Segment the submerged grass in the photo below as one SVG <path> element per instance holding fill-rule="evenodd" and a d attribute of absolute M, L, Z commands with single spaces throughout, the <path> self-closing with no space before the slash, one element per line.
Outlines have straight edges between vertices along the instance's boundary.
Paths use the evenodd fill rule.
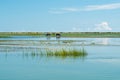
<path fill-rule="evenodd" d="M 77 57 L 83 58 L 87 56 L 88 55 L 86 51 L 83 49 L 67 49 L 61 48 L 63 49 L 47 49 L 43 51 L 36 52 L 32 52 L 31 55 L 33 57 L 41 56 L 52 57 L 66 58 L 68 57 L 73 58 L 79 58 Z"/>
<path fill-rule="evenodd" d="M 83 48 L 82 50 L 80 49 L 81 50 L 73 49 L 65 50 L 67 49 L 62 49 L 60 50 L 53 50 L 55 51 L 48 50 L 46 51 L 46 55 L 49 56 L 62 56 L 65 57 L 66 56 L 73 57 L 71 56 L 75 57 L 80 56 L 84 56 L 88 54 L 86 52 Z"/>
<path fill-rule="evenodd" d="M 46 48 L 25 48 L 19 47 L 21 48 L 9 47 L 4 47 L 2 48 L 1 46 L 1 51 L 3 51 L 7 53 L 9 53 L 13 52 L 11 53 L 16 52 L 14 53 L 19 52 L 21 53 L 22 51 L 23 55 L 23 56 L 28 57 L 34 57 L 32 58 L 41 57 L 50 57 L 63 58 L 61 59 L 66 58 L 84 58 L 88 55 L 86 51 L 83 47 L 79 49 L 78 48 L 68 47 L 58 47 L 54 48 L 56 47 Z"/>

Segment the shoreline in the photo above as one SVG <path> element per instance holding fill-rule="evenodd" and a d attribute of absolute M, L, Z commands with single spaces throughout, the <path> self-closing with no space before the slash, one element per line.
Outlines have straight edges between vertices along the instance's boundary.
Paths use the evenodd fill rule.
<path fill-rule="evenodd" d="M 58 33 L 62 36 L 59 37 L 63 37 L 70 38 L 68 37 L 73 38 L 120 38 L 120 32 L 5 32 L 0 32 L 0 38 L 10 38 L 14 36 L 20 36 L 18 37 L 22 36 L 26 36 L 39 37 L 46 37 L 46 34 L 49 33 L 50 35 L 50 37 L 56 37 L 56 34 Z"/>

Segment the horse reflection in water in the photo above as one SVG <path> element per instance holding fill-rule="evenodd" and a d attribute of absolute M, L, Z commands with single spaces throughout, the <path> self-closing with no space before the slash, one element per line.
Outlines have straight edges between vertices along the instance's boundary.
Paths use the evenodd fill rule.
<path fill-rule="evenodd" d="M 61 36 L 61 34 L 60 33 L 56 33 L 56 40 L 60 40 Z"/>
<path fill-rule="evenodd" d="M 46 33 L 47 40 L 50 40 L 51 37 L 51 33 Z"/>

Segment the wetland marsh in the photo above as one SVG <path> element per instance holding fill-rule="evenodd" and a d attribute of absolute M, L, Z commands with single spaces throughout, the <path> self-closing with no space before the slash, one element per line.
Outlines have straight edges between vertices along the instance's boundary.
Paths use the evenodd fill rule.
<path fill-rule="evenodd" d="M 73 37 L 62 37 L 58 39 L 55 38 L 57 37 L 52 36 L 48 39 L 44 36 L 22 36 L 17 35 L 9 37 L 4 37 L 0 38 L 0 80 L 41 80 L 39 79 L 46 80 L 74 80 L 81 80 L 79 79 L 86 80 L 118 80 L 120 79 L 119 75 L 120 71 L 119 66 L 120 68 L 120 39 L 119 37 L 115 38 L 108 37 L 98 38 L 97 37 L 93 38 L 85 37 L 87 38 Z"/>

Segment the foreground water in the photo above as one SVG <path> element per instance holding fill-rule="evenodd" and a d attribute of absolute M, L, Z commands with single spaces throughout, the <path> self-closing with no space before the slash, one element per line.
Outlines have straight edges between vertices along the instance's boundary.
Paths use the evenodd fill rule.
<path fill-rule="evenodd" d="M 1 39 L 0 52 L 0 80 L 120 80 L 120 75 L 119 77 L 120 71 L 120 47 L 118 44 L 120 44 L 119 38 L 117 39 L 110 39 L 110 41 L 105 39 L 105 42 L 103 42 L 103 39 L 98 39 L 100 40 L 94 39 L 82 39 L 84 42 L 84 47 L 83 45 L 83 44 L 75 46 L 75 45 L 79 43 L 74 43 L 76 44 L 71 46 L 78 49 L 81 48 L 81 47 L 85 49 L 88 54 L 87 56 L 83 58 L 79 57 L 75 58 L 71 57 L 51 57 L 35 55 L 31 55 L 30 52 L 36 50 L 37 52 L 39 48 L 42 49 L 46 47 L 47 46 L 41 47 L 39 47 L 43 45 L 38 46 L 40 43 L 39 44 L 35 41 L 36 44 L 32 44 L 31 42 L 25 42 L 24 40 L 24 44 L 19 42 L 18 44 L 16 41 L 14 45 L 13 42 L 14 41 L 8 42 L 4 42 L 4 45 Z M 60 46 L 65 47 L 63 46 L 67 47 L 69 45 L 63 44 Z M 48 47 L 50 47 L 51 44 L 50 43 L 46 43 Z M 52 44 L 52 48 L 57 46 L 59 45 L 56 45 Z M 27 53 L 28 51 L 28 55 L 24 55 Z M 60 42 L 59 46 L 61 44 Z"/>

